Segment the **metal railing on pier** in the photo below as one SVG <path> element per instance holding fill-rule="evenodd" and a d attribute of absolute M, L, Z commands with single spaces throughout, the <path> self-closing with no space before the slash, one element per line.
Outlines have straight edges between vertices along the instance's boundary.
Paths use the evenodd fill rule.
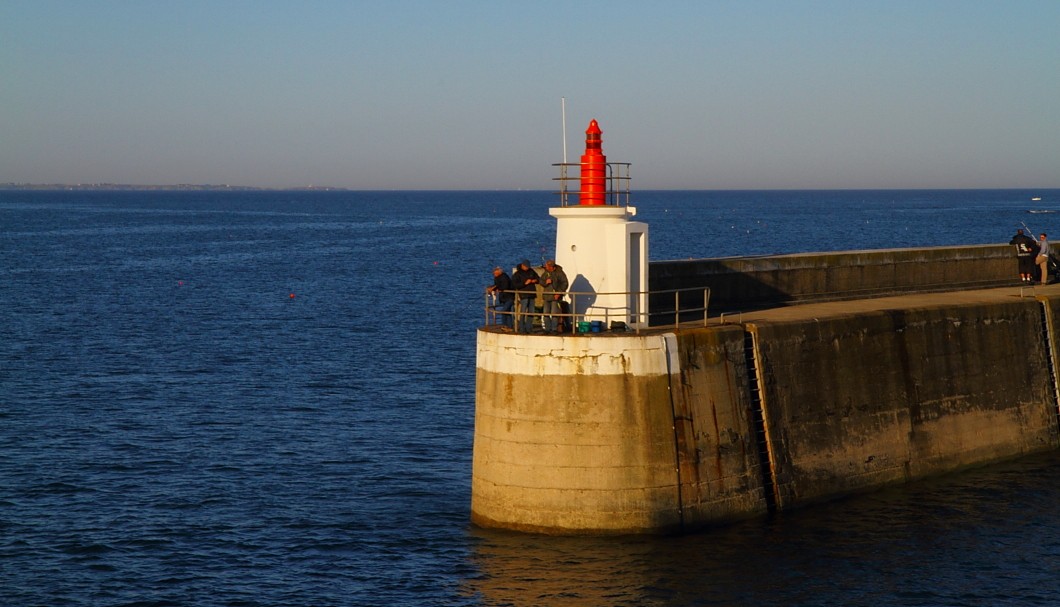
<path fill-rule="evenodd" d="M 650 291 L 604 292 L 586 292 L 568 291 L 562 294 L 569 297 L 570 301 L 563 300 L 570 311 L 551 313 L 536 305 L 537 300 L 543 302 L 553 293 L 535 293 L 535 306 L 531 309 L 521 309 L 520 293 L 515 291 L 485 293 L 485 321 L 487 325 L 503 325 L 518 329 L 521 321 L 529 319 L 533 330 L 543 330 L 548 317 L 562 323 L 563 330 L 557 332 L 574 334 L 600 332 L 639 332 L 644 329 L 675 328 L 681 326 L 707 326 L 710 288 L 691 288 Z M 645 311 L 635 306 L 604 306 L 592 305 L 595 301 L 605 296 L 619 296 L 628 301 L 642 302 L 651 297 L 657 302 L 668 299 L 667 294 L 673 295 L 673 309 Z M 516 295 L 511 310 L 500 309 L 498 300 L 502 292 Z M 579 301 L 585 305 L 579 310 Z M 594 328 L 593 322 L 602 323 Z"/>

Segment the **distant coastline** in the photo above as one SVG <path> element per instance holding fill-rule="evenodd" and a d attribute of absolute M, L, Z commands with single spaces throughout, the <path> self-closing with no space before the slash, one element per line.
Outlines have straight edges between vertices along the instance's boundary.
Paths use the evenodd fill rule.
<path fill-rule="evenodd" d="M 66 190 L 107 191 L 348 191 L 347 188 L 324 186 L 309 186 L 274 188 L 248 186 L 207 184 L 140 185 L 136 184 L 96 183 L 61 184 L 37 184 L 8 182 L 0 184 L 0 190 Z"/>

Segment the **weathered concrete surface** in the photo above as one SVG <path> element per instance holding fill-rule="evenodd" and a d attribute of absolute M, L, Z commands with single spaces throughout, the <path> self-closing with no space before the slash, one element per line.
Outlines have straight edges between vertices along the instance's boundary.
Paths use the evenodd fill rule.
<path fill-rule="evenodd" d="M 476 385 L 476 409 L 472 483 L 472 520 L 480 525 L 553 533 L 598 533 L 665 530 L 680 528 L 672 416 L 668 392 L 668 349 L 664 335 L 629 338 L 526 336 L 479 331 Z"/>
<path fill-rule="evenodd" d="M 710 287 L 710 308 L 712 313 L 756 309 L 804 301 L 848 299 L 917 291 L 933 291 L 1000 286 L 1014 282 L 1018 276 L 1014 250 L 1010 245 L 973 245 L 967 246 L 832 252 L 732 258 L 681 260 L 651 262 L 649 268 L 649 287 L 652 292 L 673 289 Z M 674 306 L 672 295 L 658 295 L 649 300 L 654 324 L 669 324 Z M 682 300 L 682 309 L 702 306 L 701 296 L 697 300 L 697 293 L 688 293 Z"/>
<path fill-rule="evenodd" d="M 762 475 L 748 401 L 743 329 L 729 326 L 683 332 L 679 339 L 671 334 L 618 337 L 574 337 L 524 336 L 483 331 L 479 332 L 472 490 L 472 519 L 480 525 L 553 533 L 595 533 L 678 530 L 766 513 Z"/>
<path fill-rule="evenodd" d="M 743 329 L 735 325 L 705 329 L 681 331 L 677 335 L 680 357 L 680 372 L 671 375 L 674 434 L 679 464 L 680 494 L 684 529 L 767 513 L 762 484 L 764 470 L 760 461 L 751 415 Z"/>
<path fill-rule="evenodd" d="M 1046 344 L 1043 337 L 1041 304 L 1030 298 L 957 306 L 941 305 L 916 309 L 895 309 L 800 320 L 748 323 L 759 343 L 763 378 L 763 407 L 769 429 L 769 447 L 774 456 L 778 508 L 785 509 L 859 491 L 1057 447 L 1057 428 Z"/>

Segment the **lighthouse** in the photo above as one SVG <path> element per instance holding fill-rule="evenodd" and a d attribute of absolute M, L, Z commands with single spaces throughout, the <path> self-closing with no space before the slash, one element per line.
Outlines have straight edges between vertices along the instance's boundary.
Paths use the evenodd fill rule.
<path fill-rule="evenodd" d="M 599 321 L 611 331 L 549 335 L 515 334 L 484 326 L 477 335 L 474 451 L 472 467 L 471 518 L 477 525 L 549 533 L 620 533 L 680 528 L 683 519 L 680 493 L 675 482 L 674 428 L 669 398 L 672 373 L 679 372 L 677 343 L 672 332 L 622 331 L 621 327 L 647 327 L 647 224 L 631 221 L 636 211 L 628 203 L 629 164 L 609 163 L 602 149 L 602 131 L 594 119 L 586 131 L 586 147 L 580 163 L 560 165 L 560 205 L 548 211 L 557 220 L 556 259 L 568 276 L 572 312 L 577 320 Z M 566 177 L 568 168 L 577 168 L 577 176 Z"/>
<path fill-rule="evenodd" d="M 572 313 L 584 320 L 598 320 L 608 326 L 617 321 L 632 327 L 647 327 L 648 224 L 632 221 L 637 209 L 628 205 L 628 163 L 608 163 L 602 149 L 602 131 L 594 118 L 586 128 L 585 151 L 578 166 L 577 204 L 568 204 L 572 198 L 567 190 L 566 164 L 561 175 L 561 206 L 550 209 L 549 214 L 557 219 L 555 259 L 564 269 L 570 281 Z"/>

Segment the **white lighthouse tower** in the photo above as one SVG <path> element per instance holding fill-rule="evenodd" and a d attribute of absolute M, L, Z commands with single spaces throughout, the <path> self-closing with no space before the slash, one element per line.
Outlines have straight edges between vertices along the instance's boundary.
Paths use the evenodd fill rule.
<path fill-rule="evenodd" d="M 581 157 L 577 204 L 568 204 L 565 169 L 561 177 L 561 206 L 549 209 L 550 214 L 557 219 L 556 246 L 556 262 L 563 267 L 569 281 L 574 318 L 602 321 L 608 327 L 612 321 L 621 321 L 632 327 L 648 327 L 647 283 L 648 279 L 648 227 L 646 223 L 631 221 L 637 210 L 628 205 L 629 165 L 618 163 L 608 164 L 602 152 L 601 129 L 594 118 L 586 129 L 586 153 Z"/>

